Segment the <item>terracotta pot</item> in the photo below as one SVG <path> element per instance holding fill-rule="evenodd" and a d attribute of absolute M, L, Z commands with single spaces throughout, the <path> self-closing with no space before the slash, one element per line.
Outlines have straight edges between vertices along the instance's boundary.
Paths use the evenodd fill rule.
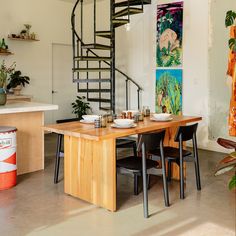
<path fill-rule="evenodd" d="M 14 88 L 13 89 L 14 95 L 19 96 L 22 89 L 22 87 L 23 86 L 19 85 Z"/>
<path fill-rule="evenodd" d="M 0 105 L 5 105 L 7 100 L 7 96 L 6 92 L 4 88 L 0 88 Z"/>

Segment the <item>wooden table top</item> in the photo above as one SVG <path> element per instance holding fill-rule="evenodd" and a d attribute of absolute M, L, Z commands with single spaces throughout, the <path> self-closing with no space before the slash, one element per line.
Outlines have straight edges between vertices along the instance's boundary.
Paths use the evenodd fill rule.
<path fill-rule="evenodd" d="M 94 124 L 85 124 L 78 121 L 65 123 L 47 125 L 43 127 L 44 130 L 60 134 L 77 137 L 82 138 L 99 141 L 100 140 L 112 138 L 118 138 L 141 133 L 154 131 L 157 130 L 184 125 L 187 123 L 196 122 L 201 120 L 201 117 L 185 116 L 172 116 L 174 120 L 166 122 L 152 121 L 149 117 L 145 118 L 143 122 L 138 122 L 137 127 L 124 129 L 114 128 L 111 127 L 111 124 L 108 124 L 106 128 L 94 128 Z"/>

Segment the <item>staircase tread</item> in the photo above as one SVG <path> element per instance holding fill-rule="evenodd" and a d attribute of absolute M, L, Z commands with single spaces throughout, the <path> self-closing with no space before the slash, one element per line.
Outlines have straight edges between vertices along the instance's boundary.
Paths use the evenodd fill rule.
<path fill-rule="evenodd" d="M 111 101 L 111 99 L 95 98 L 87 98 L 88 101 L 101 102 L 107 103 L 106 102 L 110 103 Z"/>
<path fill-rule="evenodd" d="M 99 44 L 86 44 L 82 45 L 82 48 L 87 49 L 111 49 L 111 46 L 107 45 Z"/>
<path fill-rule="evenodd" d="M 94 61 L 109 61 L 113 59 L 110 57 L 103 57 L 89 56 L 78 56 L 80 57 L 75 57 L 74 60 L 89 61 L 89 60 Z"/>
<path fill-rule="evenodd" d="M 98 109 L 108 111 L 112 110 L 112 108 L 110 107 L 101 107 Z"/>
<path fill-rule="evenodd" d="M 105 79 L 105 78 L 101 79 L 74 79 L 73 82 L 82 83 L 99 83 L 103 82 L 106 83 L 111 82 L 111 79 L 109 78 Z"/>
<path fill-rule="evenodd" d="M 142 5 L 142 0 L 129 0 L 129 4 L 128 5 L 128 1 L 124 1 L 120 2 L 114 4 L 115 7 L 124 7 L 130 5 L 128 6 L 133 6 Z M 143 0 L 143 4 L 145 5 L 147 4 L 151 4 L 151 0 Z"/>
<path fill-rule="evenodd" d="M 128 7 L 126 8 L 121 10 L 117 12 L 113 15 L 113 19 L 117 18 L 115 17 L 119 17 L 126 16 L 136 14 L 143 13 L 143 10 L 139 8 L 130 7 L 129 9 Z"/>
<path fill-rule="evenodd" d="M 73 68 L 73 71 L 90 71 L 88 70 L 93 71 L 98 71 L 96 70 L 101 71 L 109 71 L 112 69 L 110 68 Z"/>
<path fill-rule="evenodd" d="M 104 92 L 102 93 L 111 92 L 111 89 L 79 89 L 78 92 L 84 92 L 95 93 Z"/>

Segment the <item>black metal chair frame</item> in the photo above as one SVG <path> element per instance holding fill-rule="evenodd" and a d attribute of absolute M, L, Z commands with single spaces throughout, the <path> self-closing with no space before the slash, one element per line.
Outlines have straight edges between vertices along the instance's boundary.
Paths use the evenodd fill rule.
<path fill-rule="evenodd" d="M 197 190 L 201 190 L 200 171 L 199 166 L 199 162 L 197 146 L 197 142 L 196 133 L 198 124 L 197 123 L 192 125 L 186 126 L 180 126 L 177 131 L 175 138 L 175 142 L 179 142 L 179 149 L 178 147 L 179 153 L 179 157 L 176 157 L 176 158 L 168 156 L 168 152 L 166 152 L 164 147 L 165 154 L 168 161 L 168 180 L 170 180 L 171 172 L 171 163 L 174 162 L 179 165 L 180 183 L 180 198 L 184 200 L 184 173 L 183 162 L 186 161 L 194 161 L 195 166 L 195 170 L 196 182 Z M 186 141 L 190 141 L 188 140 L 192 140 L 193 148 L 193 155 L 192 157 L 191 152 L 190 155 L 183 156 L 183 142 Z"/>
<path fill-rule="evenodd" d="M 127 169 L 129 171 L 138 174 L 142 175 L 143 181 L 143 200 L 144 218 L 148 218 L 149 214 L 148 213 L 148 181 L 147 177 L 149 173 L 148 174 L 148 169 L 150 170 L 157 167 L 158 162 L 147 159 L 149 155 L 149 151 L 159 147 L 161 151 L 161 159 L 164 163 L 165 161 L 163 145 L 164 138 L 165 134 L 165 130 L 162 131 L 157 133 L 148 133 L 140 135 L 140 138 L 138 144 L 138 152 L 142 152 L 142 158 L 133 156 L 133 157 L 128 157 L 121 160 L 125 161 L 126 159 L 133 160 L 130 158 L 133 158 L 134 163 L 135 162 L 142 162 L 141 167 L 136 169 L 132 168 Z M 169 206 L 169 198 L 168 187 L 166 177 L 166 170 L 165 165 L 163 165 L 162 170 L 163 186 L 164 194 L 165 206 Z M 117 162 L 117 168 L 122 168 L 126 170 L 125 166 L 119 165 L 119 159 Z"/>

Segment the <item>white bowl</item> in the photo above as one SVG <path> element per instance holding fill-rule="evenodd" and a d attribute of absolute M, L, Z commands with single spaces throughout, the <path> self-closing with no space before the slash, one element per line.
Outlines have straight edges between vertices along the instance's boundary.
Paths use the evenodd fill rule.
<path fill-rule="evenodd" d="M 159 114 L 155 113 L 154 112 L 153 117 L 154 119 L 159 120 L 166 120 L 170 119 L 172 114 L 166 113 L 157 113 Z"/>
<path fill-rule="evenodd" d="M 126 126 L 132 126 L 134 124 L 134 120 L 130 119 L 115 119 L 114 122 L 117 126 L 123 126 L 121 127 Z"/>
<path fill-rule="evenodd" d="M 90 122 L 94 121 L 100 117 L 97 115 L 83 115 L 82 118 L 86 121 L 92 121 Z"/>

